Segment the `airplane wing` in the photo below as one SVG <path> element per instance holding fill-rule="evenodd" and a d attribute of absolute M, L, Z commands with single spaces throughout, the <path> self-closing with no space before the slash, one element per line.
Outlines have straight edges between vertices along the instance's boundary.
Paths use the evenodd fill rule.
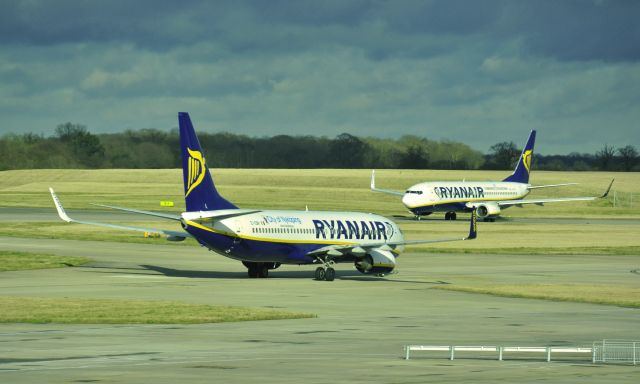
<path fill-rule="evenodd" d="M 392 195 L 403 196 L 404 196 L 405 192 L 391 190 L 381 189 L 375 187 L 375 170 L 372 170 L 370 187 L 372 191 L 375 191 Z"/>
<path fill-rule="evenodd" d="M 581 197 L 556 198 L 542 199 L 535 199 L 513 200 L 498 201 L 497 204 L 502 207 L 511 206 L 520 206 L 528 204 L 532 204 L 543 205 L 546 203 L 556 202 L 579 201 L 590 201 L 599 199 L 607 197 L 610 190 L 615 179 L 612 179 L 607 189 L 601 196 Z"/>
<path fill-rule="evenodd" d="M 155 212 L 141 210 L 114 206 L 98 204 L 93 204 L 91 205 L 119 210 L 127 212 L 142 214 L 173 220 L 179 221 L 181 220 L 180 216 Z"/>
<path fill-rule="evenodd" d="M 529 186 L 526 188 L 530 190 L 534 189 L 537 189 L 554 187 L 567 186 L 572 185 L 576 185 L 579 183 L 563 183 L 561 184 L 542 185 L 538 186 Z"/>
<path fill-rule="evenodd" d="M 339 257 L 349 254 L 359 256 L 363 256 L 370 250 L 377 249 L 387 251 L 393 251 L 397 246 L 406 245 L 427 244 L 445 242 L 471 240 L 475 239 L 477 236 L 477 215 L 475 211 L 472 211 L 469 233 L 466 237 L 436 239 L 414 240 L 409 240 L 393 242 L 384 242 L 362 245 L 331 245 L 317 249 L 308 253 L 309 256 L 321 256 L 326 255 L 334 257 Z"/>
<path fill-rule="evenodd" d="M 110 228 L 129 230 L 136 231 L 161 233 L 167 236 L 169 240 L 177 241 L 181 241 L 187 238 L 194 237 L 190 234 L 183 231 L 174 231 L 161 229 L 130 226 L 87 221 L 77 220 L 70 218 L 65 211 L 59 199 L 52 188 L 49 188 L 53 200 L 57 210 L 58 214 L 63 221 L 91 225 L 100 226 Z M 129 210 L 138 213 L 146 212 L 147 211 Z M 122 209 L 126 211 L 130 209 Z"/>

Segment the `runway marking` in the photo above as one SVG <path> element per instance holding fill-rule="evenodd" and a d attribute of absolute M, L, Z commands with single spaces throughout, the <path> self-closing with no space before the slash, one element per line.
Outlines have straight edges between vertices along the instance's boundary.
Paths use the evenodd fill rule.
<path fill-rule="evenodd" d="M 172 277 L 161 275 L 145 275 L 142 274 L 138 275 L 111 275 L 105 276 L 103 277 L 112 278 L 123 278 L 142 279 L 178 279 L 181 277 Z"/>

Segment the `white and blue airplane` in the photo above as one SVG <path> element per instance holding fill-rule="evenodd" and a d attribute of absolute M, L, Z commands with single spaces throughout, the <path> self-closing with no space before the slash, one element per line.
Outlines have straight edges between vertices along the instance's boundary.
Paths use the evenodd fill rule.
<path fill-rule="evenodd" d="M 309 264 L 319 265 L 315 272 L 315 279 L 331 281 L 335 278 L 334 263 L 351 262 L 360 273 L 382 276 L 395 270 L 397 258 L 406 245 L 476 239 L 476 216 L 472 215 L 469 233 L 466 237 L 426 240 L 405 240 L 397 224 L 385 217 L 369 213 L 283 210 L 241 209 L 222 197 L 216 189 L 188 113 L 180 112 L 179 120 L 186 211 L 179 215 L 102 205 L 105 207 L 173 220 L 181 224 L 183 231 L 174 231 L 77 220 L 70 218 L 53 190 L 50 191 L 60 218 L 65 221 L 120 229 L 161 233 L 167 236 L 168 240 L 177 241 L 192 238 L 210 250 L 241 262 L 247 267 L 249 278 L 268 277 L 269 270 L 276 269 L 282 264 L 304 265 Z"/>
<path fill-rule="evenodd" d="M 489 181 L 485 182 L 467 181 L 458 182 L 448 181 L 422 182 L 409 187 L 405 192 L 376 188 L 375 181 L 375 170 L 372 171 L 370 188 L 374 191 L 402 197 L 402 202 L 408 210 L 418 218 L 429 215 L 435 212 L 445 212 L 445 220 L 456 220 L 456 212 L 474 212 L 485 221 L 495 221 L 495 217 L 499 216 L 502 209 L 530 204 L 542 205 L 553 202 L 588 201 L 606 197 L 611 189 L 612 181 L 603 195 L 592 197 L 579 197 L 532 199 L 523 199 L 531 190 L 545 188 L 572 185 L 577 183 L 571 183 L 535 186 L 529 184 L 529 178 L 532 162 L 536 131 L 532 130 L 513 173 L 502 181 Z"/>

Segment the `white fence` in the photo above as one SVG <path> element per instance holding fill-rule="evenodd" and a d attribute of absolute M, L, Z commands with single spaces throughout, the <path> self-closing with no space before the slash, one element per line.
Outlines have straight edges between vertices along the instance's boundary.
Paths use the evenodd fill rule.
<path fill-rule="evenodd" d="M 552 354 L 570 354 L 587 355 L 590 359 L 593 353 L 593 349 L 589 347 L 565 347 L 555 346 L 533 347 L 511 346 L 446 346 L 424 345 L 405 345 L 405 359 L 409 360 L 412 351 L 425 351 L 448 352 L 449 360 L 454 360 L 457 352 L 490 352 L 495 353 L 498 360 L 502 361 L 507 353 L 514 353 L 545 354 L 547 363 L 552 360 Z"/>
<path fill-rule="evenodd" d="M 640 341 L 607 340 L 593 343 L 593 363 L 617 363 L 637 365 L 640 361 Z"/>

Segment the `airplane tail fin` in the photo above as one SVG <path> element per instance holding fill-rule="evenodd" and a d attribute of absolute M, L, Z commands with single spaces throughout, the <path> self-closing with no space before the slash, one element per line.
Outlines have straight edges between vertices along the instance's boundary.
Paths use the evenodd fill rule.
<path fill-rule="evenodd" d="M 184 188 L 186 207 L 187 211 L 204 211 L 226 209 L 234 209 L 238 208 L 218 194 L 209 171 L 201 148 L 190 118 L 188 113 L 184 112 L 179 112 L 179 119 L 180 139 L 182 155 Z"/>
<path fill-rule="evenodd" d="M 535 141 L 536 131 L 532 130 L 529 136 L 526 144 L 521 155 L 517 164 L 512 174 L 508 177 L 502 181 L 509 182 L 528 183 L 529 179 Z"/>

